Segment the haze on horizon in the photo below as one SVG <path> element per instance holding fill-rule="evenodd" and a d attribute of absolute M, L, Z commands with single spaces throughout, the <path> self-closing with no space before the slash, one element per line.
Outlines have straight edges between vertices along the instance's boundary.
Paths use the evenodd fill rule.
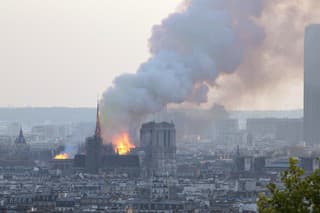
<path fill-rule="evenodd" d="M 0 106 L 65 106 L 88 107 L 95 106 L 97 96 L 112 84 L 113 79 L 122 73 L 132 73 L 136 71 L 140 64 L 146 61 L 150 56 L 148 49 L 148 40 L 151 34 L 152 25 L 158 24 L 178 7 L 182 1 L 162 0 L 164 1 L 150 0 L 128 1 L 129 0 L 109 1 L 68 0 L 64 1 L 34 0 L 24 2 L 0 0 L 0 77 Z M 266 6 L 258 22 L 263 28 L 265 32 L 265 40 L 245 58 L 244 64 L 232 75 L 219 77 L 215 86 L 211 89 L 209 103 L 201 106 L 210 106 L 214 103 L 220 103 L 226 105 L 228 109 L 249 109 L 266 110 L 279 109 L 283 110 L 302 108 L 303 90 L 303 32 L 306 25 L 319 20 L 319 4 L 315 0 L 297 1 L 284 0 L 280 3 L 271 3 Z M 248 74 L 253 70 L 258 70 L 254 76 Z M 251 77 L 255 80 L 256 84 L 252 82 Z M 278 15 L 277 21 L 273 18 Z"/>

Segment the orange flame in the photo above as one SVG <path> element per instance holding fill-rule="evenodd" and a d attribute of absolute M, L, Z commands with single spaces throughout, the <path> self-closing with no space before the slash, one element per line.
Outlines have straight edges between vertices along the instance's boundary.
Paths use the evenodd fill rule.
<path fill-rule="evenodd" d="M 125 132 L 118 135 L 114 136 L 112 141 L 114 148 L 115 152 L 119 154 L 120 155 L 124 155 L 128 154 L 131 150 L 131 149 L 135 148 L 135 145 L 131 143 L 130 139 L 129 134 Z"/>
<path fill-rule="evenodd" d="M 57 155 L 54 157 L 54 159 L 59 160 L 68 159 L 69 157 L 70 156 L 66 153 L 62 153 Z"/>

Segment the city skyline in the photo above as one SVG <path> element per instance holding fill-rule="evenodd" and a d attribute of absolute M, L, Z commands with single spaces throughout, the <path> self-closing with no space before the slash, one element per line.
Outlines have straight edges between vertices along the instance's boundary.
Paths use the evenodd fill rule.
<path fill-rule="evenodd" d="M 228 212 L 251 213 L 276 212 L 320 212 L 320 83 L 320 0 L 139 0 L 135 1 L 87 0 L 30 0 L 26 1 L 0 0 L 0 198 L 0 212 L 82 212 L 187 213 Z"/>

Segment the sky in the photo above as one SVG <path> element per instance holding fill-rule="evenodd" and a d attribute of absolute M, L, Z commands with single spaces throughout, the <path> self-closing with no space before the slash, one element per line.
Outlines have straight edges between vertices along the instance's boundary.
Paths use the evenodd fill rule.
<path fill-rule="evenodd" d="M 180 12 L 182 0 L 116 0 L 0 0 L 0 107 L 40 107 L 55 106 L 78 107 L 94 107 L 98 98 L 111 86 L 114 78 L 124 73 L 135 73 L 139 66 L 150 58 L 148 41 L 153 26 L 159 24 L 180 6 Z M 220 75 L 210 90 L 208 103 L 201 107 L 209 107 L 216 103 L 224 105 L 227 109 L 250 110 L 277 110 L 298 109 L 303 107 L 303 64 L 304 32 L 305 27 L 313 23 L 320 23 L 320 0 L 265 0 L 262 14 L 256 21 L 263 30 L 265 38 L 258 46 L 248 51 L 241 65 L 230 75 Z"/>
<path fill-rule="evenodd" d="M 152 26 L 159 23 L 177 8 L 181 0 L 119 0 L 115 1 L 105 0 L 0 0 L 0 107 L 51 106 L 84 107 L 92 107 L 96 105 L 97 97 L 101 95 L 105 89 L 112 85 L 113 78 L 122 73 L 135 72 L 139 65 L 149 57 L 148 46 L 148 39 L 151 34 Z"/>

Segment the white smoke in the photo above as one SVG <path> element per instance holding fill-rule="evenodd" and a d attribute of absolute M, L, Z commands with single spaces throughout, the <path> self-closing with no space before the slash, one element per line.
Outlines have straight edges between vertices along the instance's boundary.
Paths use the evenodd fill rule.
<path fill-rule="evenodd" d="M 263 12 L 258 20 L 259 25 L 264 29 L 265 37 L 260 44 L 253 47 L 247 52 L 243 62 L 232 75 L 220 75 L 216 83 L 220 86 L 210 91 L 210 101 L 222 104 L 228 109 L 257 110 L 280 110 L 297 109 L 303 107 L 303 101 L 304 39 L 304 31 L 307 26 L 314 23 L 320 23 L 320 0 L 265 0 L 263 3 Z"/>
<path fill-rule="evenodd" d="M 103 94 L 102 109 L 104 128 L 106 136 L 110 138 L 113 134 L 123 131 L 130 131 L 132 126 L 137 126 L 146 116 L 161 110 L 169 104 L 178 104 L 186 102 L 197 103 L 206 102 L 209 89 L 209 85 L 213 85 L 220 73 L 231 73 L 242 63 L 246 50 L 258 44 L 264 37 L 263 31 L 258 25 L 256 20 L 262 13 L 262 0 L 189 0 L 184 2 L 179 12 L 172 14 L 159 25 L 154 27 L 149 41 L 152 57 L 139 68 L 135 74 L 124 74 L 115 79 L 112 86 Z"/>

